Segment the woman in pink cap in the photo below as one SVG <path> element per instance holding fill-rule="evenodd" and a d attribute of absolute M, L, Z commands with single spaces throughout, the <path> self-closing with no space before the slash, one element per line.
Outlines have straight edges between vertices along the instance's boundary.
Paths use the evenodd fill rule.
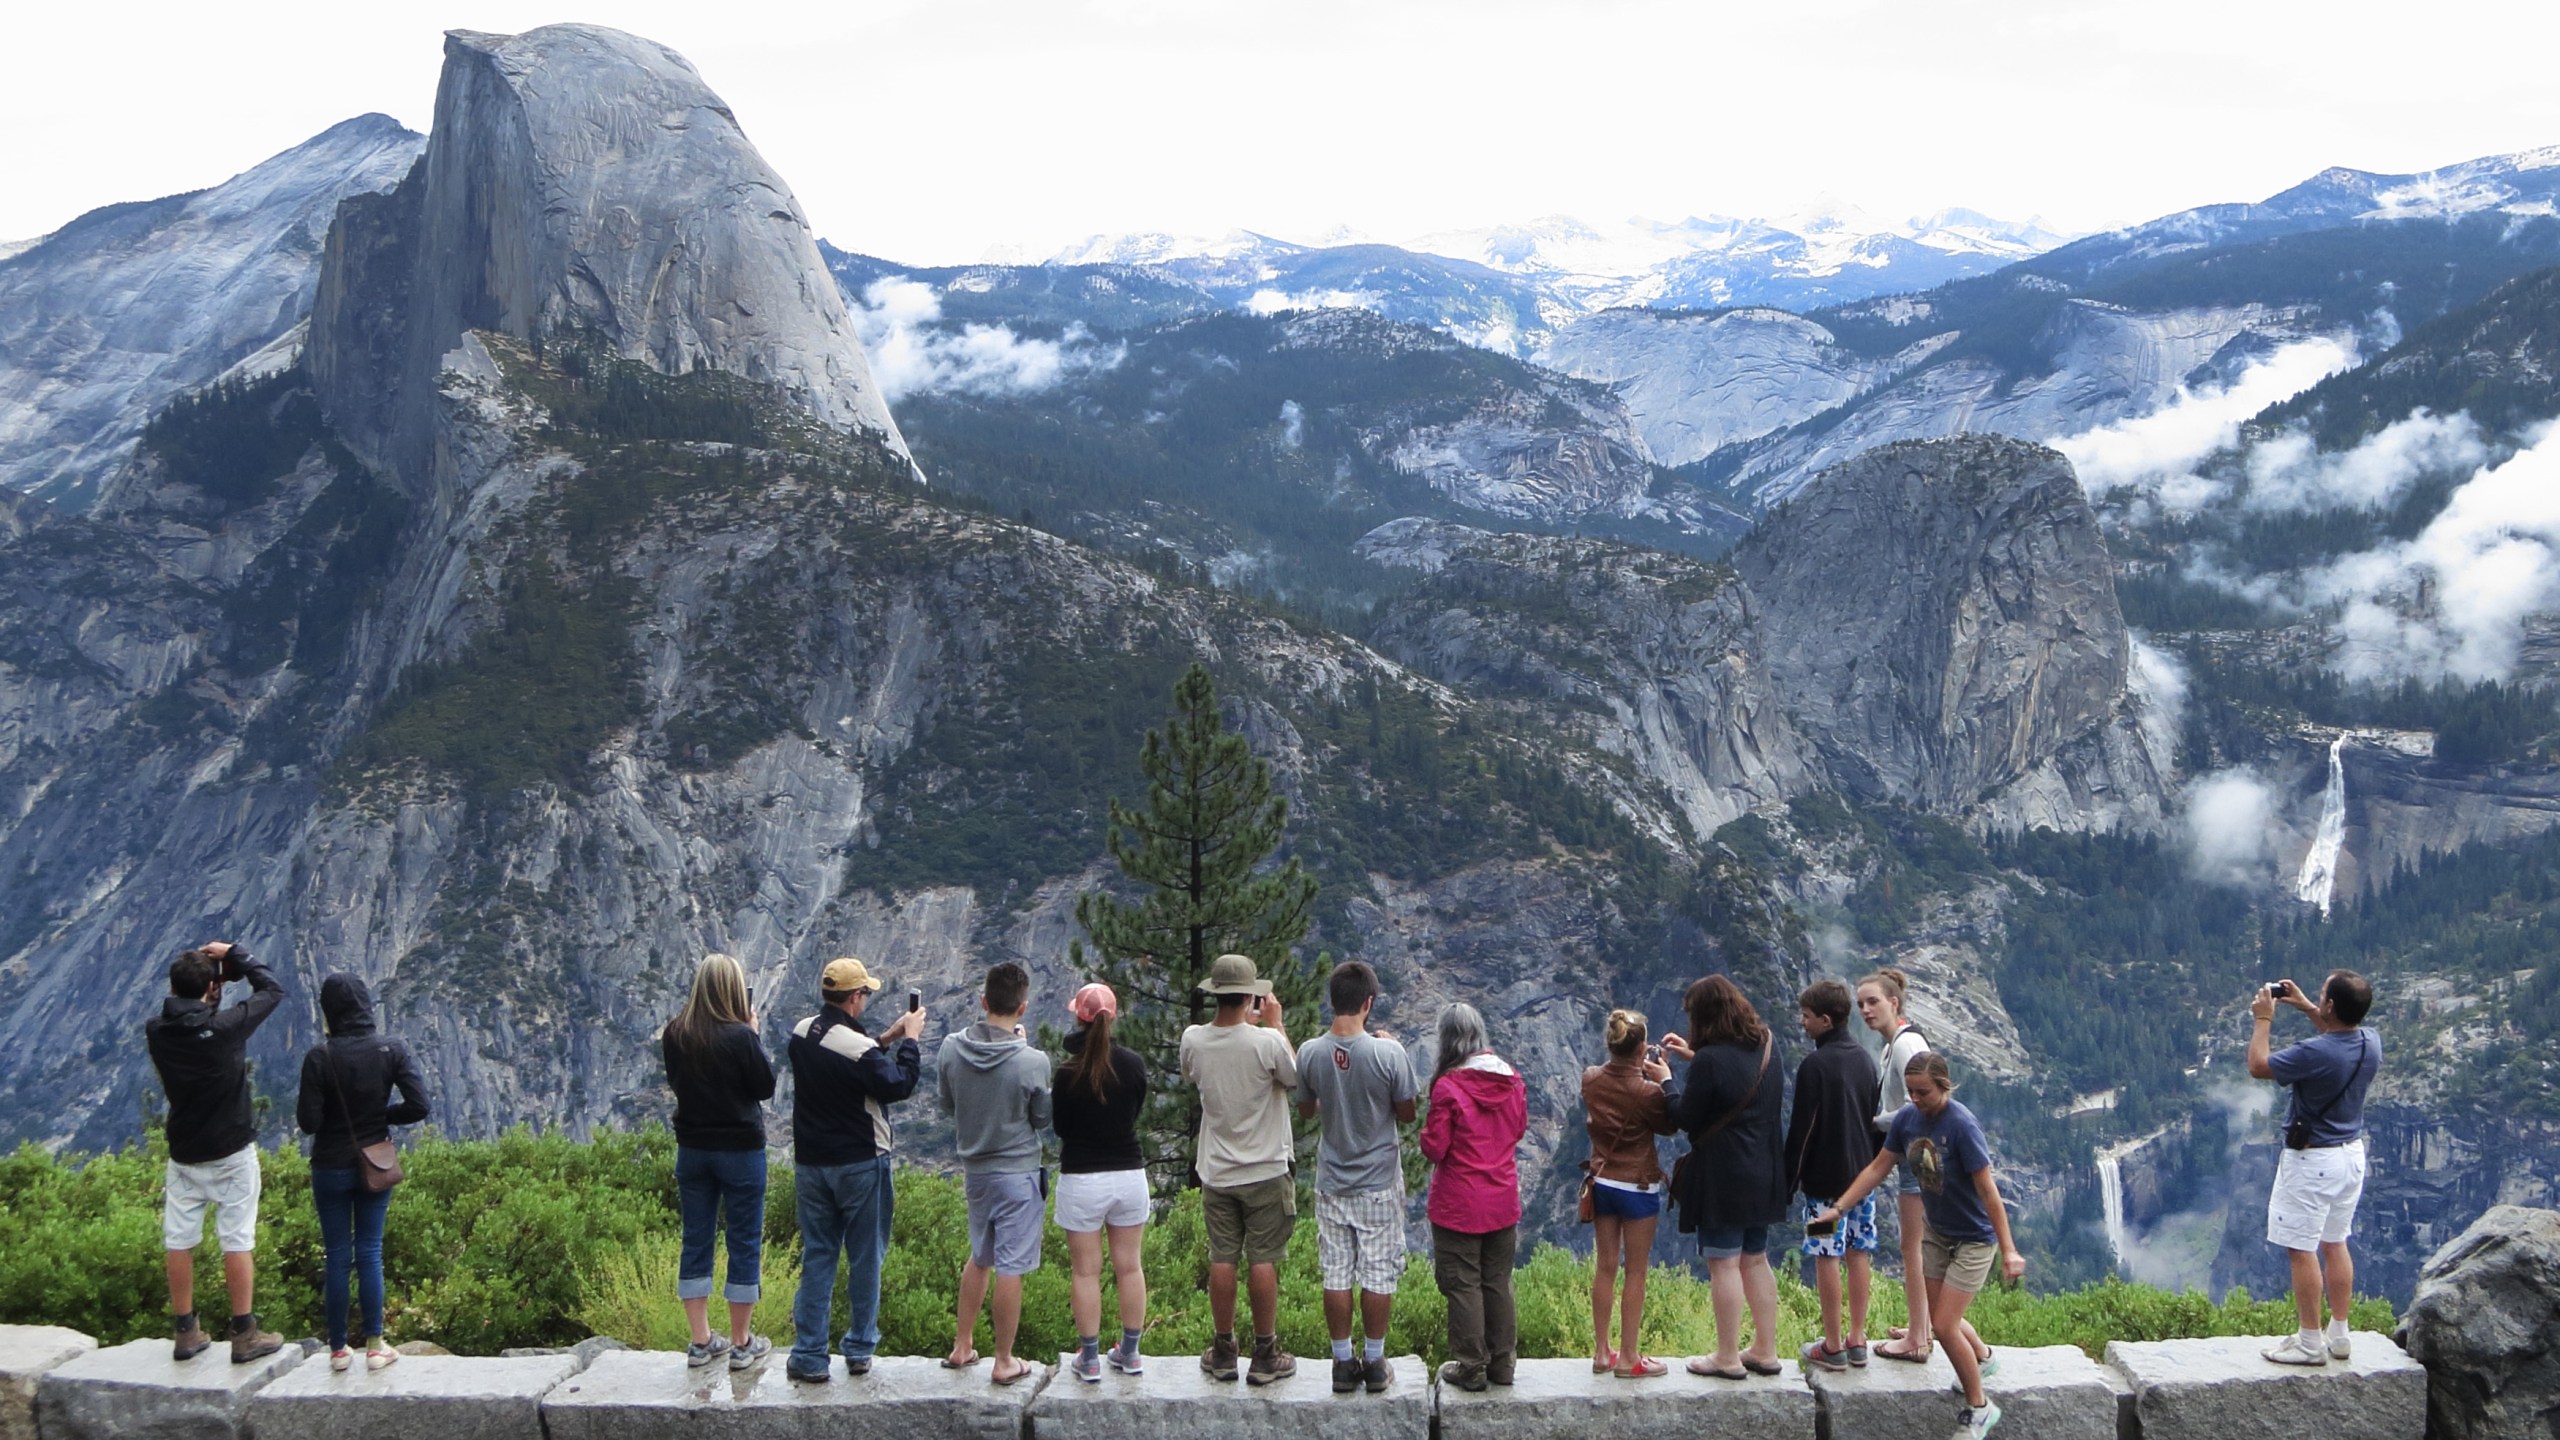
<path fill-rule="evenodd" d="M 1100 1351 L 1100 1275 L 1106 1236 L 1117 1287 L 1122 1335 L 1106 1357 L 1113 1370 L 1132 1375 L 1141 1373 L 1140 1341 L 1147 1302 L 1140 1247 L 1152 1204 L 1136 1125 L 1148 1090 L 1143 1058 L 1112 1040 L 1119 1002 L 1110 986 L 1091 982 L 1076 992 L 1069 1007 L 1079 1027 L 1066 1038 L 1067 1056 L 1056 1075 L 1051 1122 L 1061 1142 L 1060 1177 L 1056 1192 L 1055 1221 L 1067 1237 L 1072 1265 L 1071 1304 L 1080 1346 L 1069 1367 L 1080 1381 L 1099 1383 L 1106 1356 Z"/>

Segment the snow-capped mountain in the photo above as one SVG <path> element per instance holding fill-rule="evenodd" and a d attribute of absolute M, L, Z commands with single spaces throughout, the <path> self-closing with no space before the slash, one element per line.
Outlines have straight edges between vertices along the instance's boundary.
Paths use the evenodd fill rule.
<path fill-rule="evenodd" d="M 308 314 L 328 227 L 342 197 L 389 189 L 409 170 L 424 140 L 385 115 L 355 117 L 208 190 L 94 210 L 0 260 L 0 486 L 83 507 L 100 479 L 127 456 L 153 410 L 272 348 L 278 365 L 289 359 L 290 338 Z"/>

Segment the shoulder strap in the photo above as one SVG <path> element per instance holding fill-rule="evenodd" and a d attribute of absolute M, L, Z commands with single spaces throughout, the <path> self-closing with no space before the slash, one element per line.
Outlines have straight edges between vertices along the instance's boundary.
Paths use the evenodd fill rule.
<path fill-rule="evenodd" d="M 2309 1115 L 2296 1114 L 2297 1123 L 2308 1124 L 2326 1121 L 2330 1113 L 2342 1102 L 2349 1091 L 2353 1090 L 2361 1077 L 2365 1074 L 2367 1063 L 2377 1059 L 2374 1042 L 2366 1033 L 2360 1025 L 2356 1032 L 2359 1044 L 2359 1058 L 2347 1081 L 2318 1110 Z"/>
<path fill-rule="evenodd" d="M 1758 1072 L 1741 1101 L 1707 1130 L 1700 1132 L 1698 1139 L 1702 1141 L 1720 1133 L 1735 1122 L 1750 1109 L 1766 1078 L 1773 1056 L 1774 1033 L 1764 1028 L 1764 1040 Z"/>
<path fill-rule="evenodd" d="M 322 1048 L 327 1057 L 327 1065 L 333 1089 L 340 1103 L 342 1118 L 351 1147 L 361 1151 L 362 1145 L 353 1125 L 352 1109 L 347 1100 L 339 1072 L 336 1052 L 333 1045 L 324 1037 Z"/>

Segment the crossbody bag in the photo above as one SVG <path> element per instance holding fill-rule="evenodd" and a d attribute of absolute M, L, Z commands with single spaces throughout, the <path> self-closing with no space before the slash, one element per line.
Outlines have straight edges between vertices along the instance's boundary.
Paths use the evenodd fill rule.
<path fill-rule="evenodd" d="M 395 1143 L 389 1137 L 371 1144 L 359 1144 L 337 1064 L 335 1049 L 326 1046 L 332 1087 L 339 1101 L 349 1140 L 355 1151 L 358 1176 L 363 1188 L 370 1193 L 388 1192 L 405 1178 L 400 1155 Z"/>
<path fill-rule="evenodd" d="M 1758 1073 L 1739 1103 L 1707 1129 L 1698 1133 L 1675 1163 L 1670 1180 L 1669 1203 L 1678 1207 L 1687 1191 L 1687 1180 L 1702 1144 L 1729 1127 L 1751 1108 L 1767 1076 L 1773 1057 L 1774 1034 L 1764 1028 L 1764 1040 Z M 1695 1226 L 1684 1225 L 1684 1231 Z"/>

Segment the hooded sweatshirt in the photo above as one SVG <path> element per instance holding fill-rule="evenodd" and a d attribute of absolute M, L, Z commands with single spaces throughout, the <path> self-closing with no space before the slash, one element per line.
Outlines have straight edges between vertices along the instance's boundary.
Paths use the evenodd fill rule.
<path fill-rule="evenodd" d="M 942 1112 L 954 1116 L 958 1149 L 968 1173 L 1017 1173 L 1039 1170 L 1043 1134 L 1051 1125 L 1051 1061 L 1014 1032 L 982 1021 L 945 1038 L 936 1058 L 937 1095 Z"/>
<path fill-rule="evenodd" d="M 243 1004 L 225 1008 L 193 998 L 165 997 L 161 1014 L 145 1022 L 146 1046 L 170 1100 L 166 1128 L 170 1159 L 182 1164 L 201 1164 L 223 1159 L 255 1143 L 256 1131 L 246 1054 L 250 1037 L 281 1001 L 283 989 L 264 966 L 243 952 L 233 952 L 252 992 Z"/>
<path fill-rule="evenodd" d="M 390 1126 L 423 1122 L 430 1114 L 430 1099 L 409 1053 L 399 1040 L 378 1035 L 368 992 L 361 979 L 340 973 L 326 978 L 320 994 L 327 1038 L 307 1052 L 302 1063 L 297 1105 L 298 1128 L 313 1137 L 310 1162 L 314 1168 L 343 1169 L 355 1167 L 359 1148 L 388 1139 Z M 401 1100 L 395 1105 L 389 1097 L 395 1087 Z"/>
<path fill-rule="evenodd" d="M 1522 1214 L 1515 1152 L 1526 1130 L 1525 1084 L 1516 1072 L 1498 1056 L 1487 1050 L 1434 1079 L 1420 1143 L 1422 1154 L 1434 1164 L 1425 1211 L 1433 1225 L 1463 1234 L 1489 1234 L 1517 1224 Z"/>

